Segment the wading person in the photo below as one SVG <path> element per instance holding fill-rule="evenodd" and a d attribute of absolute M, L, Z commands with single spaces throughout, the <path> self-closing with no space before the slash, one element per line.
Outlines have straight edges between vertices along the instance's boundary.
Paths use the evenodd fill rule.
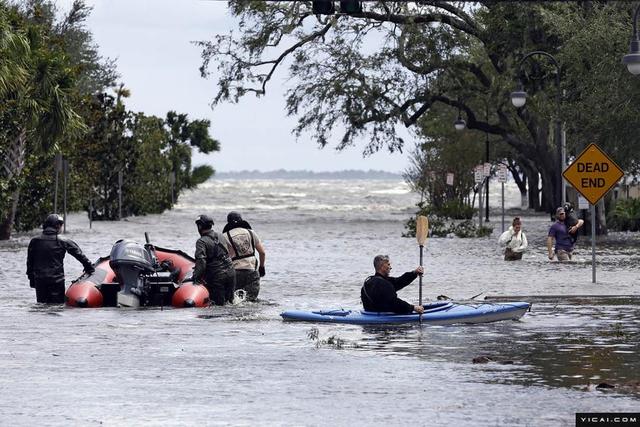
<path fill-rule="evenodd" d="M 65 289 L 64 256 L 68 253 L 78 260 L 83 266 L 85 272 L 91 274 L 95 270 L 92 264 L 75 242 L 59 235 L 64 221 L 60 215 L 52 214 L 47 216 L 43 224 L 43 231 L 41 235 L 33 238 L 29 243 L 27 257 L 27 274 L 31 288 L 35 288 L 37 303 L 64 303 Z"/>
<path fill-rule="evenodd" d="M 241 289 L 246 292 L 246 299 L 249 301 L 256 301 L 260 290 L 260 278 L 265 275 L 265 249 L 257 234 L 252 230 L 250 225 L 247 221 L 243 220 L 240 214 L 232 211 L 227 216 L 227 222 L 222 232 L 227 244 L 236 274 L 236 290 Z M 257 251 L 259 258 L 255 256 Z"/>
<path fill-rule="evenodd" d="M 571 232 L 575 233 L 579 227 L 575 225 L 569 228 L 565 222 L 566 213 L 563 207 L 556 208 L 556 221 L 549 229 L 547 240 L 548 257 L 551 261 L 556 256 L 558 261 L 566 261 L 571 260 L 574 247 L 574 242 L 571 238 L 570 234 Z"/>
<path fill-rule="evenodd" d="M 408 314 L 414 311 L 418 313 L 423 313 L 425 309 L 421 306 L 411 304 L 398 298 L 397 291 L 405 287 L 415 280 L 418 276 L 423 274 L 423 267 L 419 266 L 415 270 L 405 273 L 399 277 L 392 277 L 389 275 L 392 268 L 388 255 L 376 255 L 373 261 L 375 271 L 374 275 L 367 278 L 361 290 L 361 298 L 365 311 L 382 312 L 392 312 L 400 314 Z"/>
<path fill-rule="evenodd" d="M 200 236 L 196 243 L 195 257 L 195 266 L 193 274 L 194 283 L 201 283 L 204 281 L 210 295 L 210 299 L 217 305 L 224 305 L 225 302 L 232 303 L 235 289 L 235 273 L 234 268 L 222 235 L 212 230 L 214 223 L 213 219 L 206 215 L 199 215 L 195 222 Z"/>
<path fill-rule="evenodd" d="M 504 258 L 505 261 L 521 260 L 522 256 L 528 245 L 528 242 L 525 234 L 522 230 L 522 223 L 519 217 L 515 217 L 512 222 L 512 224 L 499 238 L 499 242 L 501 245 L 505 245 Z"/>

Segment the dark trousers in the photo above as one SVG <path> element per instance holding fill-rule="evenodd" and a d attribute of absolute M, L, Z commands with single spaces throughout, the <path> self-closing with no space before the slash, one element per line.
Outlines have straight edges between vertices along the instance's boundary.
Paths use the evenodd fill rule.
<path fill-rule="evenodd" d="M 246 301 L 256 301 L 260 290 L 260 277 L 258 271 L 254 270 L 236 270 L 236 289 L 243 289 L 246 293 Z"/>
<path fill-rule="evenodd" d="M 504 260 L 507 261 L 521 260 L 524 253 L 520 252 L 515 252 L 509 248 L 506 248 L 504 256 Z"/>
<path fill-rule="evenodd" d="M 235 271 L 232 269 L 224 273 L 206 277 L 206 286 L 209 292 L 211 301 L 216 305 L 223 305 L 226 303 L 233 303 L 236 281 Z"/>
<path fill-rule="evenodd" d="M 36 299 L 38 303 L 61 304 L 65 302 L 65 287 L 64 280 L 60 281 L 43 280 L 35 280 Z"/>

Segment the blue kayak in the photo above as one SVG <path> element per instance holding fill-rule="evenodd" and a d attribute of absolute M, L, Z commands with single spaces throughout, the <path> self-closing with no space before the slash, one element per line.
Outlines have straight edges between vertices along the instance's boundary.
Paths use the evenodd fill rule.
<path fill-rule="evenodd" d="M 477 302 L 457 302 L 447 301 L 445 302 L 436 302 L 424 305 L 425 311 L 421 318 L 422 323 L 433 325 L 445 325 L 459 323 L 484 323 L 505 320 L 516 320 L 522 317 L 531 305 L 526 302 L 503 302 L 499 303 Z M 414 312 L 410 314 L 397 314 L 389 312 L 371 312 L 359 310 L 351 310 L 338 309 L 334 310 L 309 311 L 289 310 L 280 314 L 283 319 L 289 321 L 299 321 L 356 324 L 392 324 L 420 322 L 420 315 Z"/>

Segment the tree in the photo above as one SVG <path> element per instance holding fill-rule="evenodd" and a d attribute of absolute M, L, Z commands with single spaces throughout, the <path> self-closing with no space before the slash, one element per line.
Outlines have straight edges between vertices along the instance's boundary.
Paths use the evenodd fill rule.
<path fill-rule="evenodd" d="M 472 171 L 475 166 L 484 162 L 484 146 L 478 143 L 478 137 L 471 132 L 457 132 L 452 125 L 454 118 L 449 110 L 441 108 L 434 108 L 420 122 L 419 133 L 421 144 L 415 147 L 411 154 L 411 165 L 405 172 L 404 177 L 413 190 L 422 194 L 421 203 L 429 212 L 439 216 L 455 218 L 470 218 L 473 210 L 472 203 L 468 195 L 474 190 L 474 179 Z M 447 173 L 452 173 L 454 177 L 453 185 L 448 185 L 446 179 Z"/>
<path fill-rule="evenodd" d="M 168 133 L 168 152 L 172 166 L 172 170 L 175 174 L 175 184 L 177 188 L 190 188 L 198 184 L 193 180 L 191 174 L 191 165 L 192 147 L 196 147 L 201 153 L 207 153 L 220 150 L 220 145 L 218 141 L 212 138 L 209 134 L 210 120 L 199 120 L 189 121 L 187 114 L 178 114 L 173 111 L 169 111 L 166 116 L 165 123 Z M 199 169 L 198 176 L 198 180 L 202 179 L 205 169 Z"/>
<path fill-rule="evenodd" d="M 13 62 L 19 62 L 25 71 L 25 77 L 20 83 L 4 93 L 2 98 L 1 121 L 4 126 L 3 139 L 0 144 L 8 155 L 4 158 L 4 173 L 3 180 L 8 183 L 9 192 L 1 194 L 0 239 L 8 239 L 11 234 L 22 188 L 24 184 L 23 172 L 29 159 L 37 159 L 38 153 L 50 151 L 66 136 L 71 136 L 83 129 L 82 122 L 73 107 L 72 92 L 75 81 L 75 72 L 69 68 L 64 54 L 51 40 L 45 28 L 36 20 L 40 16 L 37 4 L 35 9 L 21 15 L 17 8 L 0 8 L 0 12 L 5 18 L 10 16 L 16 32 L 26 42 L 27 50 L 23 49 L 21 58 L 14 58 Z"/>
<path fill-rule="evenodd" d="M 308 131 L 320 146 L 331 144 L 332 132 L 345 128 L 336 145 L 339 150 L 350 145 L 359 138 L 367 138 L 366 154 L 382 149 L 401 150 L 405 144 L 394 128 L 399 125 L 414 127 L 435 104 L 462 109 L 468 128 L 498 136 L 518 154 L 512 158 L 530 180 L 541 175 L 542 205 L 532 199 L 532 207 L 552 212 L 559 173 L 557 152 L 549 131 L 556 116 L 550 64 L 537 62 L 525 64 L 522 77 L 530 97 L 525 108 L 517 110 L 510 105 L 509 94 L 514 88 L 518 61 L 528 52 L 541 49 L 555 56 L 561 64 L 562 89 L 570 89 L 570 94 L 563 103 L 562 116 L 568 123 L 570 152 L 577 152 L 584 141 L 580 136 L 611 146 L 613 152 L 628 155 L 627 165 L 637 165 L 638 153 L 621 147 L 615 140 L 629 141 L 631 129 L 612 128 L 609 123 L 618 123 L 637 114 L 640 103 L 622 102 L 630 80 L 620 62 L 620 52 L 626 51 L 630 24 L 629 7 L 621 3 L 567 2 L 533 3 L 482 1 L 473 6 L 466 3 L 425 1 L 407 2 L 365 2 L 363 12 L 353 16 L 336 15 L 329 17 L 314 16 L 308 2 L 280 2 L 240 1 L 230 3 L 230 13 L 238 19 L 238 35 L 218 35 L 211 41 L 199 43 L 203 50 L 202 76 L 209 76 L 214 63 L 219 73 L 218 89 L 212 103 L 237 102 L 247 94 L 262 96 L 278 71 L 288 65 L 288 76 L 293 83 L 286 95 L 288 114 L 297 116 L 296 136 Z M 584 124 L 591 101 L 604 101 L 609 90 L 617 95 L 600 104 L 614 109 L 598 108 L 600 132 Z M 490 106 L 490 120 L 483 120 L 485 103 Z M 634 97 L 638 96 L 638 84 L 634 83 Z"/>

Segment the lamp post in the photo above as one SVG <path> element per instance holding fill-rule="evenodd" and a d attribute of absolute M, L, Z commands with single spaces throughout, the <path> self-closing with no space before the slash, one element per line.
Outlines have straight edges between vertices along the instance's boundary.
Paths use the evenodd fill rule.
<path fill-rule="evenodd" d="M 534 51 L 527 54 L 520 60 L 517 70 L 517 75 L 520 76 L 522 65 L 525 61 L 533 56 L 543 56 L 549 59 L 556 68 L 556 76 L 555 80 L 556 90 L 556 117 L 555 136 L 557 155 L 557 173 L 555 187 L 553 194 L 553 209 L 565 203 L 565 195 L 562 190 L 563 186 L 562 170 L 564 166 L 562 136 L 562 126 L 560 118 L 561 102 L 560 75 L 560 66 L 554 57 L 549 53 L 542 51 Z M 511 93 L 511 99 L 512 103 L 516 108 L 520 108 L 524 106 L 527 98 L 527 94 L 524 90 L 521 80 L 517 90 Z"/>
<path fill-rule="evenodd" d="M 635 75 L 640 75 L 640 37 L 638 33 L 637 27 L 637 23 L 640 12 L 640 6 L 638 6 L 635 11 L 633 21 L 633 32 L 630 44 L 629 54 L 624 56 L 622 62 L 626 65 L 629 72 Z"/>
<path fill-rule="evenodd" d="M 489 177 L 486 177 L 485 182 L 486 180 L 485 193 L 485 222 L 489 222 Z M 488 132 L 485 131 L 485 162 L 489 164 L 489 139 Z M 489 122 L 489 113 L 488 100 L 485 104 L 485 120 L 488 125 Z"/>
<path fill-rule="evenodd" d="M 485 188 L 485 221 L 489 223 L 489 181 L 488 176 L 485 180 L 486 183 Z M 454 128 L 458 131 L 463 131 L 466 127 L 466 122 L 462 118 L 459 109 L 458 114 L 458 118 L 454 122 Z M 489 141 L 488 134 L 489 133 L 485 132 L 485 162 L 488 163 L 489 161 Z M 486 107 L 486 120 L 488 124 L 488 104 Z"/>

